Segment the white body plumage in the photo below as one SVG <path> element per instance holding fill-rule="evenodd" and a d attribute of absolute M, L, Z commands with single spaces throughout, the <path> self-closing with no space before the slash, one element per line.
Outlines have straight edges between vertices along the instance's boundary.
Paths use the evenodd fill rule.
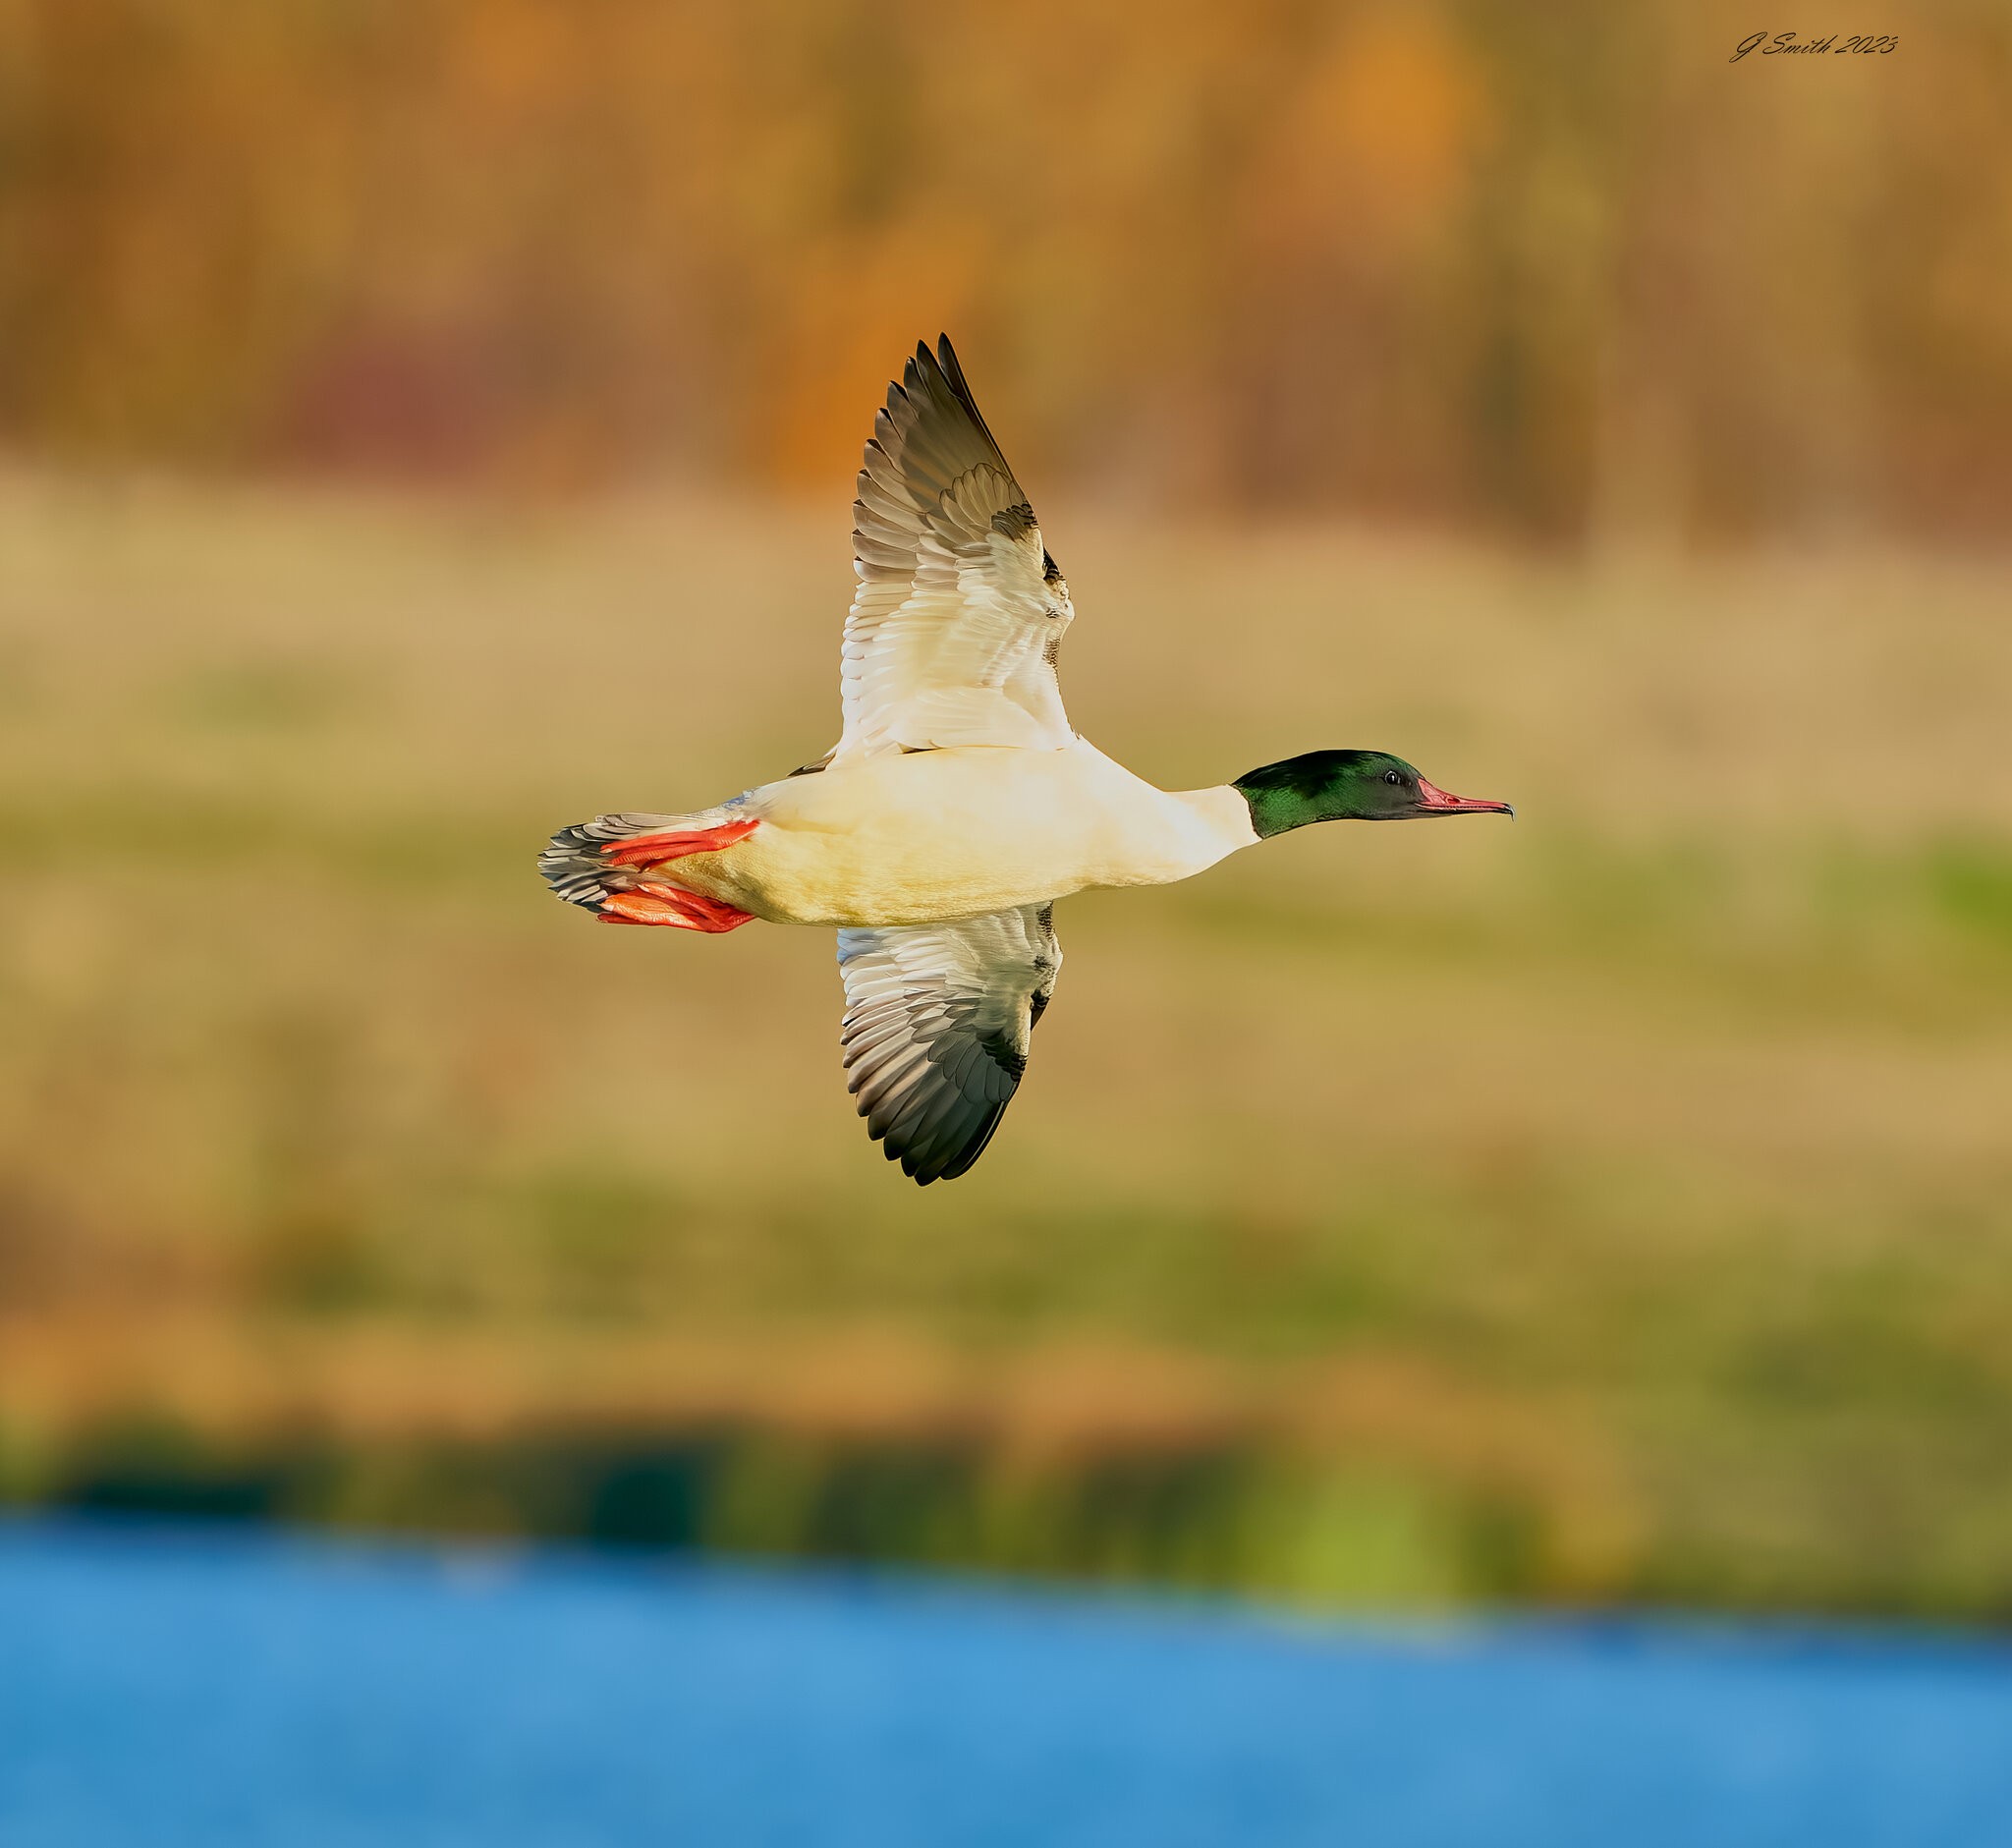
<path fill-rule="evenodd" d="M 725 851 L 688 856 L 677 863 L 677 883 L 774 923 L 854 926 L 919 924 L 1051 901 L 1084 889 L 1167 883 L 1189 877 L 1257 840 L 1248 805 L 1234 788 L 1163 793 L 1080 739 L 1061 751 L 973 747 L 842 757 L 820 773 L 788 778 L 755 789 L 720 812 L 760 821 L 754 833 Z"/>

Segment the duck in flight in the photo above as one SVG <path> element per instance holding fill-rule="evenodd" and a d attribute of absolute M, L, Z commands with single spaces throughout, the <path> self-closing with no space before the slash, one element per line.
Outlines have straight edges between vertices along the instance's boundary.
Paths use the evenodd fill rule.
<path fill-rule="evenodd" d="M 557 895 L 613 923 L 723 933 L 752 921 L 835 927 L 847 1005 L 840 1036 L 849 1088 L 873 1139 L 921 1185 L 965 1174 L 986 1147 L 1017 1089 L 1061 964 L 1054 902 L 1086 888 L 1164 884 L 1192 876 L 1241 849 L 1307 823 L 1513 812 L 1508 804 L 1449 796 L 1397 756 L 1362 749 L 1321 750 L 1271 763 L 1215 788 L 1165 793 L 1106 757 L 1070 727 L 1055 667 L 1074 611 L 1067 585 L 944 337 L 934 353 L 921 344 L 876 416 L 853 508 L 856 589 L 842 639 L 843 736 L 820 760 L 701 812 L 619 812 L 562 829 L 540 855 L 540 871 Z"/>

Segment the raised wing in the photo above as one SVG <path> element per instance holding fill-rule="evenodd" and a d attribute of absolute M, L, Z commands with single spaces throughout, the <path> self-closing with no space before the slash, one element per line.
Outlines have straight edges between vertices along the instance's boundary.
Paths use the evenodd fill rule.
<path fill-rule="evenodd" d="M 848 1004 L 841 1033 L 848 1083 L 872 1137 L 920 1185 L 962 1175 L 976 1162 L 997 1127 L 1025 1070 L 1032 1031 L 1051 996 L 1062 956 L 1048 904 L 926 925 L 846 929 L 838 933 L 838 952 Z"/>
<path fill-rule="evenodd" d="M 1054 662 L 1073 611 L 1066 585 L 1044 545 L 1031 507 L 977 408 L 946 335 L 934 355 L 922 343 L 878 415 L 858 480 L 854 533 L 856 591 L 845 629 L 842 661 L 844 728 L 836 756 L 967 745 L 1064 748 L 1073 736 L 1060 697 Z"/>

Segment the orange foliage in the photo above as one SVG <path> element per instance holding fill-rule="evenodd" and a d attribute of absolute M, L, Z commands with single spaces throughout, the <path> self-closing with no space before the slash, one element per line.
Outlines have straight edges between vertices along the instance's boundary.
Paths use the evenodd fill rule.
<path fill-rule="evenodd" d="M 1122 494 L 1327 509 L 1371 506 L 1568 535 L 1642 518 L 1676 532 L 1814 531 L 1868 518 L 1923 532 L 1991 532 L 2012 492 L 2012 21 L 1895 0 L 1893 57 L 1725 62 L 1749 22 L 1721 1 L 1509 10 L 1351 0 L 1185 0 L 1092 11 L 1037 0 L 1007 13 L 911 1 L 759 0 L 714 9 L 687 0 L 378 0 L 218 9 L 195 0 L 0 0 L 0 439 L 52 453 L 573 483 L 663 464 L 827 491 L 846 480 L 874 396 L 913 339 L 951 325 L 1019 455 Z"/>

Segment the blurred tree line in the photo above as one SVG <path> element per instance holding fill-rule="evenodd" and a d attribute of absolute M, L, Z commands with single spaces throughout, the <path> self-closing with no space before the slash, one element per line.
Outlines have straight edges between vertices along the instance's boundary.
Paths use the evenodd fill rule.
<path fill-rule="evenodd" d="M 873 396 L 913 338 L 950 327 L 1024 468 L 1140 504 L 1400 513 L 1562 539 L 1737 537 L 1866 526 L 1937 539 L 1984 534 L 2012 501 L 2012 16 L 1994 0 L 1884 5 L 1876 17 L 1798 22 L 1896 33 L 1897 54 L 1727 60 L 1760 19 L 1713 0 L 1566 0 L 1540 7 L 1270 0 L 946 7 L 937 0 L 0 0 L 0 441 L 18 454 L 578 486 L 643 469 L 823 490 L 848 477 Z"/>

